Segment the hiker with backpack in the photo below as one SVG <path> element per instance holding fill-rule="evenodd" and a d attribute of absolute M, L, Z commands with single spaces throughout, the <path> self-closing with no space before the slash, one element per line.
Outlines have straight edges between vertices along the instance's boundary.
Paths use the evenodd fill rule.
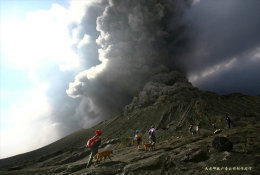
<path fill-rule="evenodd" d="M 153 149 L 155 149 L 156 138 L 155 133 L 155 128 L 152 124 L 151 128 L 148 133 L 149 135 L 150 140 L 151 138 L 152 148 Z"/>
<path fill-rule="evenodd" d="M 188 130 L 190 131 L 188 132 L 192 135 L 194 135 L 194 129 L 192 124 L 191 124 Z"/>
<path fill-rule="evenodd" d="M 226 112 L 225 120 L 227 121 L 228 127 L 230 130 L 231 126 L 231 120 Z"/>
<path fill-rule="evenodd" d="M 93 158 L 98 152 L 98 148 L 101 144 L 101 137 L 100 137 L 102 133 L 101 130 L 96 130 L 95 132 L 95 136 L 88 140 L 86 147 L 91 149 L 91 153 L 89 157 L 89 162 L 88 160 L 87 168 L 89 168 L 91 166 Z"/>
<path fill-rule="evenodd" d="M 136 129 L 134 139 L 136 142 L 138 149 L 138 150 L 142 149 L 140 147 L 140 142 L 142 141 L 142 137 L 138 129 L 137 131 Z"/>
<path fill-rule="evenodd" d="M 217 130 L 216 125 L 215 123 L 212 124 L 213 129 L 213 133 L 214 132 Z"/>

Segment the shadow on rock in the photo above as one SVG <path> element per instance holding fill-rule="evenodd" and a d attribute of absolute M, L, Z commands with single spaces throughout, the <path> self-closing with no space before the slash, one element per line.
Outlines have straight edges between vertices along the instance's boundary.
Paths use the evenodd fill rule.
<path fill-rule="evenodd" d="M 229 141 L 226 137 L 215 137 L 212 142 L 212 144 L 213 148 L 217 150 L 218 152 L 227 151 L 231 151 L 233 148 L 233 143 Z"/>

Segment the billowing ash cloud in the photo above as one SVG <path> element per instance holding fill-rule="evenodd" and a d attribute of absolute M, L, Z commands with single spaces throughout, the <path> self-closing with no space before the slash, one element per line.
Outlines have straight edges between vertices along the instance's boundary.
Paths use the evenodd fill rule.
<path fill-rule="evenodd" d="M 78 74 L 75 79 L 74 83 L 71 83 L 67 93 L 70 97 L 79 97 L 82 99 L 81 104 L 86 117 L 90 119 L 94 118 L 100 120 L 100 119 L 110 117 L 121 112 L 123 106 L 129 103 L 132 99 L 149 79 L 150 76 L 163 71 L 168 71 L 170 67 L 168 65 L 171 55 L 172 49 L 178 51 L 181 42 L 185 43 L 185 38 L 183 33 L 185 32 L 181 19 L 183 13 L 188 5 L 188 1 L 176 0 L 128 0 L 124 1 L 116 0 L 110 0 L 101 15 L 96 18 L 96 28 L 99 34 L 96 39 L 96 42 L 100 48 L 98 51 L 100 64 L 93 67 Z M 81 28 L 88 28 L 87 23 L 82 23 Z M 88 59 L 88 54 L 86 53 L 84 58 Z"/>
<path fill-rule="evenodd" d="M 241 92 L 252 94 L 259 93 L 259 68 L 260 63 L 259 52 L 260 35 L 258 33 L 260 29 L 259 16 L 260 2 L 256 0 L 247 1 L 241 0 L 216 1 L 212 0 L 189 1 L 177 0 L 112 0 L 106 1 L 99 0 L 88 4 L 86 13 L 80 24 L 71 25 L 72 36 L 78 36 L 74 48 L 84 61 L 82 63 L 86 69 L 77 74 L 67 90 L 68 95 L 76 100 L 77 104 L 74 115 L 86 128 L 103 119 L 111 117 L 121 112 L 123 106 L 129 103 L 148 80 L 152 76 L 160 72 L 167 72 L 171 70 L 181 70 L 195 86 L 220 93 Z"/>

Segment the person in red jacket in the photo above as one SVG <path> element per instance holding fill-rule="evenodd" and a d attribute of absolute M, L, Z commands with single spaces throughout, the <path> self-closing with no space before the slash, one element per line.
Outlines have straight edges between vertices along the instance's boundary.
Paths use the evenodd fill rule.
<path fill-rule="evenodd" d="M 101 144 L 101 139 L 100 137 L 102 133 L 101 130 L 96 130 L 95 133 L 96 135 L 90 139 L 89 140 L 86 146 L 86 147 L 90 147 L 91 151 L 91 154 L 90 154 L 87 166 L 88 169 L 91 166 L 93 158 L 98 152 L 98 148 Z"/>

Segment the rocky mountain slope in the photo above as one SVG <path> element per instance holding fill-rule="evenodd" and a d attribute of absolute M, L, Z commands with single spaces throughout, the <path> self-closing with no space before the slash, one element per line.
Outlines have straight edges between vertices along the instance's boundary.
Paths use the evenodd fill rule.
<path fill-rule="evenodd" d="M 131 104 L 127 105 L 121 114 L 109 120 L 104 121 L 89 129 L 83 129 L 49 145 L 31 152 L 0 160 L 0 174 L 80 174 L 84 175 L 91 174 L 156 174 L 259 174 L 260 170 L 260 96 L 250 96 L 239 94 L 239 93 L 220 96 L 214 93 L 206 91 L 202 91 L 194 87 L 187 81 L 183 75 L 177 72 L 167 72 L 156 75 L 146 84 L 141 92 L 132 100 Z M 100 129 L 103 131 L 102 138 L 102 145 L 99 151 L 112 149 L 113 153 L 112 160 L 107 160 L 97 165 L 87 169 L 86 166 L 90 152 L 85 146 L 86 142 L 93 134 L 95 129 Z M 132 142 L 133 135 L 135 130 L 138 129 L 142 132 L 144 143 L 149 141 L 147 132 L 151 125 L 155 125 L 158 142 L 154 151 L 137 150 L 136 146 Z M 199 135 L 192 135 L 188 133 L 189 124 L 200 125 L 201 130 Z M 224 117 L 227 112 L 232 120 L 232 128 L 228 129 L 227 124 Z M 212 127 L 213 123 L 224 132 L 217 134 L 213 134 Z"/>

